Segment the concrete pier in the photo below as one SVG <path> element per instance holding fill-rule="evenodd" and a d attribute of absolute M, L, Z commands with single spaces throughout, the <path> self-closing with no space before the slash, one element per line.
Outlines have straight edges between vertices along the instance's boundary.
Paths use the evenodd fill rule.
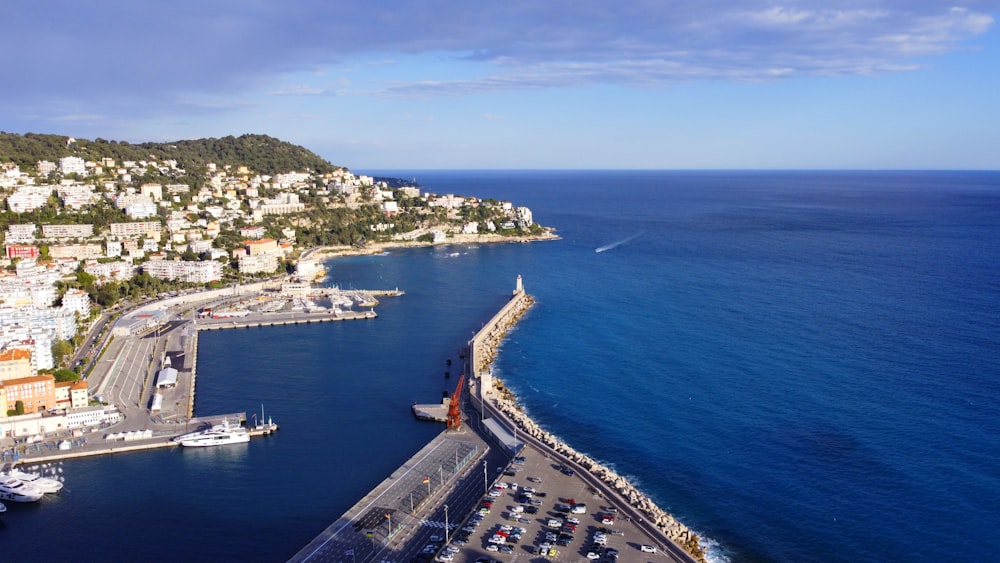
<path fill-rule="evenodd" d="M 497 559 L 507 561 L 580 560 L 587 556 L 587 539 L 577 539 L 575 544 L 543 555 L 536 551 L 549 530 L 545 523 L 557 515 L 555 504 L 569 498 L 592 505 L 594 514 L 580 517 L 581 536 L 595 533 L 609 513 L 621 511 L 623 521 L 612 525 L 620 533 L 609 542 L 620 551 L 619 563 L 639 563 L 658 558 L 685 563 L 696 561 L 630 504 L 631 499 L 588 472 L 579 461 L 539 439 L 519 433 L 519 422 L 513 420 L 495 404 L 507 398 L 494 397 L 489 365 L 503 337 L 533 303 L 519 279 L 512 298 L 470 341 L 467 359 L 477 377 L 471 378 L 470 389 L 487 389 L 475 397 L 465 396 L 462 432 L 444 431 L 289 560 L 293 562 L 388 562 L 433 560 L 445 543 L 486 500 L 496 503 L 475 532 L 466 532 L 469 541 L 449 561 L 460 563 Z M 481 473 L 466 465 L 451 478 L 434 478 L 434 458 L 442 459 L 440 451 L 456 447 L 445 445 L 455 439 L 492 448 L 483 457 Z M 490 488 L 502 479 L 526 481 L 549 494 L 536 515 L 527 517 L 508 503 L 516 498 L 517 483 L 506 484 L 496 496 Z M 513 523 L 526 528 L 525 537 L 515 542 L 510 555 L 493 553 L 487 539 L 501 526 Z M 642 545 L 654 546 L 658 551 L 653 557 L 638 548 Z M 516 464 L 510 463 L 515 455 L 521 455 Z M 572 466 L 579 474 L 568 476 Z M 469 464 L 481 467 L 472 457 Z"/>
<path fill-rule="evenodd" d="M 442 527 L 428 525 L 428 517 L 446 501 L 452 505 L 455 519 L 464 517 L 461 508 L 469 509 L 476 498 L 483 494 L 482 469 L 489 447 L 475 432 L 445 430 L 414 455 L 291 558 L 290 562 L 307 562 L 380 561 L 405 561 L 401 554 L 411 551 L 416 543 L 421 543 L 421 533 L 426 534 L 432 529 L 443 535 Z M 464 491 L 471 502 L 457 503 L 450 500 L 456 491 Z"/>

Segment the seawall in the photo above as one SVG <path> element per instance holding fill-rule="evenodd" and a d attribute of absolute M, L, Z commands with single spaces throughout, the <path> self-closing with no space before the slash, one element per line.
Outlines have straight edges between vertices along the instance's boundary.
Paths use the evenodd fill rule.
<path fill-rule="evenodd" d="M 498 380 L 492 377 L 491 365 L 506 334 L 535 301 L 524 292 L 519 280 L 518 288 L 511 299 L 470 341 L 470 358 L 483 408 L 504 419 L 509 426 L 515 426 L 530 438 L 533 445 L 547 451 L 556 458 L 579 471 L 585 471 L 587 481 L 609 498 L 617 498 L 622 506 L 627 505 L 634 518 L 649 532 L 660 536 L 697 561 L 705 562 L 705 553 L 696 534 L 656 504 L 627 480 L 610 469 L 555 438 L 552 434 L 544 430 L 522 411 L 514 395 Z"/>

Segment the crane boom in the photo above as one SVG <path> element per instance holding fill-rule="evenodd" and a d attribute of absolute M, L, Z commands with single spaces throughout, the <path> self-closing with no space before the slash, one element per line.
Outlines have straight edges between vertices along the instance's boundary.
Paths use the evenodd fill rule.
<path fill-rule="evenodd" d="M 450 397 L 447 419 L 447 428 L 456 430 L 460 428 L 461 424 L 461 419 L 460 398 L 465 375 L 463 373 L 459 380 L 454 393 Z"/>

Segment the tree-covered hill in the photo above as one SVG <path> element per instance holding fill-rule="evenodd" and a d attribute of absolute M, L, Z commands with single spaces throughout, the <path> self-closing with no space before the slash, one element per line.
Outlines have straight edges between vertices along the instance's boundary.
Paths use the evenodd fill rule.
<path fill-rule="evenodd" d="M 61 157 L 74 156 L 95 161 L 105 157 L 113 158 L 120 165 L 122 161 L 159 160 L 172 159 L 177 161 L 179 166 L 190 171 L 202 168 L 210 161 L 218 165 L 245 165 L 253 171 L 264 174 L 274 174 L 295 171 L 322 173 L 330 172 L 339 168 L 305 148 L 264 135 L 248 134 L 237 137 L 232 136 L 161 143 L 134 144 L 98 138 L 94 140 L 78 139 L 71 143 L 65 135 L 28 133 L 24 135 L 0 132 L 0 162 L 14 162 L 27 171 L 40 160 L 56 161 Z"/>

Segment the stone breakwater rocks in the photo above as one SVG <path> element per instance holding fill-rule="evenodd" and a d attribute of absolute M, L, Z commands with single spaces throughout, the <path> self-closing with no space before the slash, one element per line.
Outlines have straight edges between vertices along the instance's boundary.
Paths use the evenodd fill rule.
<path fill-rule="evenodd" d="M 533 298 L 527 294 L 522 294 L 514 298 L 517 299 L 510 311 L 495 324 L 489 328 L 485 334 L 481 333 L 476 336 L 476 358 L 475 373 L 480 373 L 488 368 L 492 364 L 501 343 L 503 339 L 512 327 L 514 327 L 527 310 L 534 304 Z"/>
<path fill-rule="evenodd" d="M 698 536 L 688 528 L 659 507 L 624 478 L 615 472 L 585 455 L 578 452 L 568 445 L 559 441 L 550 433 L 542 429 L 524 413 L 512 398 L 511 394 L 504 389 L 503 397 L 496 401 L 497 407 L 524 432 L 550 447 L 556 452 L 580 466 L 614 490 L 634 508 L 673 541 L 699 561 L 705 561 L 704 548 L 700 546 Z"/>
<path fill-rule="evenodd" d="M 659 507 L 624 478 L 607 467 L 580 453 L 542 429 L 522 411 L 514 396 L 499 379 L 494 379 L 493 384 L 499 396 L 496 400 L 497 408 L 520 429 L 587 471 L 617 493 L 645 519 L 662 531 L 670 540 L 677 544 L 699 561 L 705 562 L 705 552 L 696 534 Z M 501 343 L 507 333 L 534 302 L 530 295 L 521 294 L 510 310 L 492 326 L 476 336 L 476 374 L 485 370 L 492 364 Z"/>

